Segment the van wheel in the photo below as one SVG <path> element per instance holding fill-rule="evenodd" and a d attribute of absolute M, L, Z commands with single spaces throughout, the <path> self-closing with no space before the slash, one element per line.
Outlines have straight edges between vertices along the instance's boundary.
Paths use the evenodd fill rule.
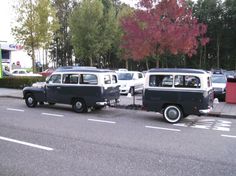
<path fill-rule="evenodd" d="M 51 106 L 56 104 L 57 103 L 48 102 L 49 106 L 50 104 Z"/>
<path fill-rule="evenodd" d="M 36 106 L 38 102 L 36 100 L 33 94 L 30 93 L 26 95 L 26 97 L 25 102 L 28 107 L 32 108 Z"/>
<path fill-rule="evenodd" d="M 87 107 L 84 101 L 85 100 L 79 99 L 78 99 L 74 101 L 72 107 L 75 112 L 80 113 L 87 112 Z"/>
<path fill-rule="evenodd" d="M 183 116 L 183 114 L 181 108 L 177 107 L 179 106 L 172 105 L 167 106 L 164 110 L 163 115 L 165 120 L 170 123 L 176 123 L 180 121 Z"/>

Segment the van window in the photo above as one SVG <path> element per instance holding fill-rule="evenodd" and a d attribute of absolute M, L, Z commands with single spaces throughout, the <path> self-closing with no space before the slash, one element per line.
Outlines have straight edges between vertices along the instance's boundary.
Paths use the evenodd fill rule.
<path fill-rule="evenodd" d="M 104 83 L 107 84 L 111 84 L 111 79 L 110 75 L 104 75 Z"/>
<path fill-rule="evenodd" d="M 61 83 L 61 75 L 59 74 L 54 74 L 56 75 L 52 75 L 49 80 L 50 85 L 52 83 L 56 84 L 54 83 Z"/>
<path fill-rule="evenodd" d="M 98 84 L 98 80 L 96 75 L 92 74 L 81 74 L 80 79 L 80 84 L 91 84 L 95 85 Z"/>
<path fill-rule="evenodd" d="M 150 77 L 149 86 L 154 87 L 172 87 L 173 83 L 173 76 L 171 75 L 151 75 Z"/>
<path fill-rule="evenodd" d="M 174 85 L 175 87 L 188 88 L 200 88 L 200 80 L 199 78 L 195 76 L 181 75 L 176 75 L 175 77 L 175 81 Z"/>
<path fill-rule="evenodd" d="M 117 77 L 116 75 L 112 75 L 112 84 L 114 84 L 118 82 Z"/>
<path fill-rule="evenodd" d="M 65 84 L 78 84 L 78 74 L 64 74 L 63 77 L 63 81 L 61 81 Z"/>

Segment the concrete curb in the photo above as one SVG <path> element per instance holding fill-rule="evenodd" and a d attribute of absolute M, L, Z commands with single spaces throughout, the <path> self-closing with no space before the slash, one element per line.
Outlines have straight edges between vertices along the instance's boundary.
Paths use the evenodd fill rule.
<path fill-rule="evenodd" d="M 5 95 L 1 95 L 0 97 L 5 98 L 10 98 L 19 99 L 23 99 L 23 95 L 22 97 L 16 96 Z"/>

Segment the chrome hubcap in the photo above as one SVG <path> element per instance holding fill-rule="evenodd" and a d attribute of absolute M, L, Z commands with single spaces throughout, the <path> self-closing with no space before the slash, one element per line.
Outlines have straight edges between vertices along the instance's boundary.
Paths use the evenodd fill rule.
<path fill-rule="evenodd" d="M 77 109 L 81 109 L 82 107 L 82 103 L 80 102 L 76 102 L 75 106 L 76 106 Z"/>
<path fill-rule="evenodd" d="M 33 103 L 33 98 L 32 97 L 28 97 L 28 101 L 30 105 L 31 104 Z"/>
<path fill-rule="evenodd" d="M 169 109 L 167 113 L 168 114 L 168 118 L 172 119 L 176 119 L 178 116 L 179 115 L 177 110 L 175 109 Z"/>

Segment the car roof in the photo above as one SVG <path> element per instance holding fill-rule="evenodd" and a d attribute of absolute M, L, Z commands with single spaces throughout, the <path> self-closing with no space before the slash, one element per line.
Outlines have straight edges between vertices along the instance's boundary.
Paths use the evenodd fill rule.
<path fill-rule="evenodd" d="M 149 73 L 156 72 L 160 73 L 160 72 L 175 73 L 186 73 L 201 74 L 209 74 L 204 70 L 198 69 L 182 68 L 155 68 L 148 70 Z"/>

